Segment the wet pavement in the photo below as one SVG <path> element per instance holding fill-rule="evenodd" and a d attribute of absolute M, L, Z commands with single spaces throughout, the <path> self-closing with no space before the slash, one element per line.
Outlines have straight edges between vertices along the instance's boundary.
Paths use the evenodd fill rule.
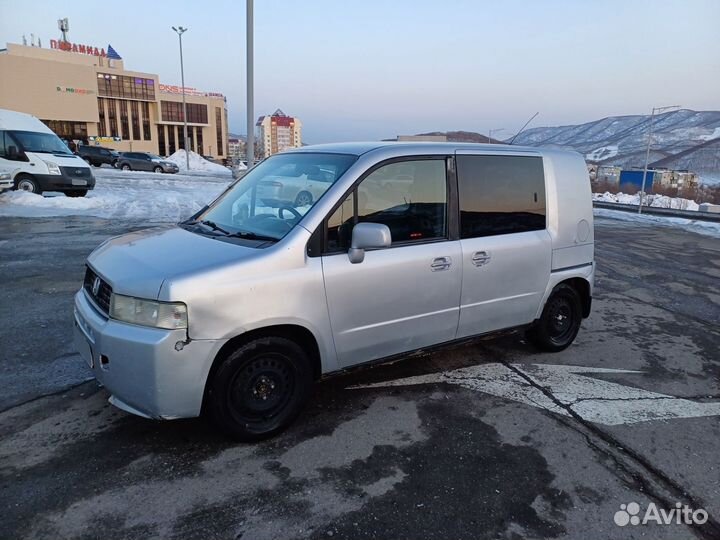
<path fill-rule="evenodd" d="M 125 223 L 86 218 L 0 219 L 0 385 L 0 503 L 4 509 L 0 538 L 84 538 L 273 539 L 277 538 L 538 539 L 720 538 L 720 259 L 720 240 L 680 230 L 601 219 L 596 222 L 598 272 L 593 309 L 573 346 L 558 354 L 539 354 L 517 334 L 483 340 L 332 377 L 318 384 L 306 410 L 288 432 L 258 445 L 229 443 L 199 419 L 160 423 L 131 416 L 112 407 L 72 347 L 72 296 L 82 280 L 84 258 L 103 239 L 137 227 Z M 685 524 L 673 514 L 668 525 L 653 520 L 652 508 L 667 514 L 679 505 L 706 512 L 707 522 Z"/>

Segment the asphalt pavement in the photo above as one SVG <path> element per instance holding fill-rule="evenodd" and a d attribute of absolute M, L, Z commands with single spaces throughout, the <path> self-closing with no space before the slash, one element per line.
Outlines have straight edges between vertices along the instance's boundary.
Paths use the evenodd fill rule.
<path fill-rule="evenodd" d="M 0 412 L 0 538 L 355 539 L 704 539 L 720 539 L 720 240 L 679 229 L 602 218 L 596 221 L 597 280 L 593 308 L 574 345 L 559 354 L 539 354 L 517 334 L 479 341 L 331 377 L 318 384 L 307 409 L 286 433 L 258 445 L 233 444 L 217 434 L 201 420 L 154 422 L 131 416 L 112 407 L 72 347 L 72 297 L 82 281 L 84 257 L 105 238 L 141 227 L 136 224 L 89 218 L 0 218 Z"/>

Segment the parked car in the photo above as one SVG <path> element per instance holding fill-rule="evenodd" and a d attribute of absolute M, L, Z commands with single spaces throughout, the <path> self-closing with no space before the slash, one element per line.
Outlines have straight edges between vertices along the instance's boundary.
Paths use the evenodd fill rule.
<path fill-rule="evenodd" d="M 313 381 L 325 374 L 438 345 L 508 330 L 522 330 L 540 350 L 561 351 L 574 341 L 583 318 L 590 314 L 595 269 L 592 201 L 584 158 L 575 152 L 499 145 L 362 143 L 307 147 L 274 155 L 249 171 L 208 206 L 178 225 L 135 232 L 106 241 L 89 256 L 84 284 L 75 297 L 75 344 L 99 381 L 111 392 L 111 403 L 131 413 L 158 420 L 208 415 L 220 428 L 238 440 L 253 441 L 278 433 L 295 419 L 309 396 Z M 269 181 L 315 176 L 322 172 L 323 194 L 316 193 L 308 207 L 290 201 L 269 208 L 259 195 Z M 404 163 L 401 179 L 394 181 L 396 163 Z"/>
<path fill-rule="evenodd" d="M 125 170 L 152 171 L 158 173 L 177 173 L 180 169 L 175 163 L 150 153 L 138 152 L 123 152 L 119 158 L 116 167 Z"/>
<path fill-rule="evenodd" d="M 264 204 L 275 206 L 286 204 L 290 204 L 296 207 L 302 207 L 310 205 L 327 191 L 328 185 L 333 183 L 335 177 L 331 172 L 322 170 L 316 165 L 311 165 L 304 167 L 299 167 L 295 164 L 291 164 L 279 170 L 277 175 L 269 177 L 258 184 L 257 194 Z"/>
<path fill-rule="evenodd" d="M 95 186 L 95 178 L 89 165 L 78 156 L 73 154 L 68 147 L 55 133 L 36 117 L 23 113 L 0 108 L 0 168 L 11 170 L 14 188 L 42 195 L 43 191 L 60 191 L 71 197 L 82 197 Z"/>
<path fill-rule="evenodd" d="M 119 152 L 112 149 L 99 146 L 85 145 L 81 145 L 77 147 L 77 154 L 90 164 L 96 167 L 100 167 L 103 164 L 108 164 L 115 167 L 120 156 Z"/>

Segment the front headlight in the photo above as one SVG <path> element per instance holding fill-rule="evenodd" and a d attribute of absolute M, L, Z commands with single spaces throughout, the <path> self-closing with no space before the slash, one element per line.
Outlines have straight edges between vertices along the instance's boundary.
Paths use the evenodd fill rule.
<path fill-rule="evenodd" d="M 60 167 L 56 163 L 49 161 L 43 161 L 45 162 L 48 169 L 48 174 L 53 175 L 59 175 L 61 174 Z"/>
<path fill-rule="evenodd" d="M 110 306 L 110 317 L 127 323 L 166 329 L 187 329 L 188 324 L 187 315 L 187 308 L 185 304 L 177 302 L 160 302 L 116 294 L 112 294 Z"/>
<path fill-rule="evenodd" d="M 0 180 L 10 180 L 11 178 L 11 177 L 10 173 L 0 172 Z"/>

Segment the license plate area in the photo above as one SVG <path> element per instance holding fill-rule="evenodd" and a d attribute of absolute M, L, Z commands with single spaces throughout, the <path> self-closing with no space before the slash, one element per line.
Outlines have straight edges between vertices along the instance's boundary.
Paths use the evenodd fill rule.
<path fill-rule="evenodd" d="M 71 182 L 73 186 L 87 186 L 87 182 L 86 180 L 76 179 L 71 179 Z"/>

